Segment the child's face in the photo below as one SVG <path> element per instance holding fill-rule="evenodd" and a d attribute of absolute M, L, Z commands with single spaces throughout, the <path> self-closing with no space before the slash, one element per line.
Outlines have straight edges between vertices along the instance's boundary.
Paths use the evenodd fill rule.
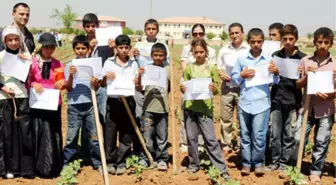
<path fill-rule="evenodd" d="M 46 45 L 48 46 L 43 46 L 41 51 L 42 53 L 42 57 L 46 59 L 50 59 L 56 48 L 56 46 L 54 45 Z"/>
<path fill-rule="evenodd" d="M 129 52 L 131 48 L 131 46 L 127 45 L 120 45 L 116 47 L 117 52 L 118 56 L 118 57 L 122 58 L 126 58 L 127 57 Z"/>
<path fill-rule="evenodd" d="M 74 51 L 77 57 L 80 58 L 86 58 L 89 53 L 89 48 L 87 47 L 83 44 L 80 44 L 80 43 L 76 45 L 74 49 Z"/>
<path fill-rule="evenodd" d="M 195 46 L 192 51 L 193 55 L 197 62 L 198 61 L 204 61 L 206 57 L 206 53 L 205 49 L 201 46 Z"/>
<path fill-rule="evenodd" d="M 84 25 L 84 29 L 88 36 L 95 36 L 95 30 L 97 27 L 98 26 L 94 23 L 88 23 Z"/>
<path fill-rule="evenodd" d="M 154 24 L 147 24 L 145 28 L 145 32 L 148 39 L 155 39 L 158 33 L 158 27 Z"/>
<path fill-rule="evenodd" d="M 290 49 L 294 48 L 296 41 L 297 41 L 294 35 L 290 34 L 285 34 L 287 35 L 284 35 L 281 39 L 283 45 L 285 49 Z"/>
<path fill-rule="evenodd" d="M 277 29 L 270 29 L 269 32 L 269 39 L 272 41 L 280 41 L 281 40 L 281 36 L 279 30 Z"/>
<path fill-rule="evenodd" d="M 153 59 L 154 64 L 159 65 L 163 65 L 163 64 L 166 59 L 166 54 L 162 51 L 154 51 L 151 55 Z"/>
<path fill-rule="evenodd" d="M 20 40 L 19 36 L 18 36 L 14 34 L 10 34 L 6 36 L 5 39 L 5 44 L 8 48 L 12 50 L 16 50 L 19 49 L 20 45 Z"/>
<path fill-rule="evenodd" d="M 317 53 L 318 52 L 325 53 L 323 52 L 328 52 L 328 50 L 332 47 L 332 43 L 333 44 L 331 39 L 330 38 L 326 38 L 322 36 L 324 35 L 320 35 L 317 39 L 314 40 L 314 44 L 316 48 Z"/>
<path fill-rule="evenodd" d="M 264 40 L 261 35 L 252 35 L 250 39 L 249 38 L 248 42 L 250 46 L 252 51 L 255 52 L 259 52 L 262 48 L 262 47 Z"/>
<path fill-rule="evenodd" d="M 203 30 L 199 25 L 198 27 L 197 27 L 194 29 L 192 35 L 194 40 L 195 39 L 204 39 L 205 34 Z"/>

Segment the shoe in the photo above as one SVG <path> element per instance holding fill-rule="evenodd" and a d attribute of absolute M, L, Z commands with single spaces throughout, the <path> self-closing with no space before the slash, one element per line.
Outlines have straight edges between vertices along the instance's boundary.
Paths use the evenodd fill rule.
<path fill-rule="evenodd" d="M 243 167 L 241 171 L 241 175 L 243 176 L 247 176 L 250 175 L 251 171 L 252 170 L 248 167 Z"/>
<path fill-rule="evenodd" d="M 126 167 L 122 166 L 119 166 L 116 171 L 116 175 L 123 175 L 126 171 Z"/>
<path fill-rule="evenodd" d="M 321 178 L 320 180 L 320 176 L 316 175 L 311 175 L 310 174 L 309 179 L 311 182 L 311 183 L 316 184 L 320 184 Z"/>
<path fill-rule="evenodd" d="M 187 153 L 188 152 L 188 148 L 187 145 L 181 144 L 179 151 L 181 153 Z"/>
<path fill-rule="evenodd" d="M 114 164 L 108 164 L 107 167 L 108 174 L 109 173 L 113 175 L 116 173 L 116 169 Z"/>
<path fill-rule="evenodd" d="M 275 171 L 279 169 L 279 165 L 273 164 L 268 166 L 265 168 L 266 173 L 267 172 L 271 172 Z"/>
<path fill-rule="evenodd" d="M 167 171 L 168 169 L 167 163 L 163 161 L 160 161 L 157 166 L 157 169 L 160 171 Z"/>
<path fill-rule="evenodd" d="M 225 172 L 223 173 L 222 173 L 221 177 L 226 181 L 232 180 L 231 179 L 230 175 L 226 172 Z"/>
<path fill-rule="evenodd" d="M 14 179 L 14 175 L 11 173 L 7 173 L 6 176 L 7 179 Z"/>
<path fill-rule="evenodd" d="M 265 168 L 263 167 L 256 167 L 255 170 L 255 175 L 258 176 L 263 176 L 265 173 Z"/>
<path fill-rule="evenodd" d="M 287 175 L 285 171 L 285 166 L 280 166 L 278 169 L 279 174 L 279 178 L 284 179 L 288 176 Z"/>
<path fill-rule="evenodd" d="M 142 159 L 137 163 L 140 165 L 147 168 L 148 166 L 148 164 L 146 160 Z"/>

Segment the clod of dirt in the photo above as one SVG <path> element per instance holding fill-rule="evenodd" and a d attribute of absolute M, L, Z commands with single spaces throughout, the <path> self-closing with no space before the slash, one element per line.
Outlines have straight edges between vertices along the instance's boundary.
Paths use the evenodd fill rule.
<path fill-rule="evenodd" d="M 200 178 L 195 174 L 191 173 L 192 174 L 188 174 L 187 180 L 192 181 L 196 181 Z"/>

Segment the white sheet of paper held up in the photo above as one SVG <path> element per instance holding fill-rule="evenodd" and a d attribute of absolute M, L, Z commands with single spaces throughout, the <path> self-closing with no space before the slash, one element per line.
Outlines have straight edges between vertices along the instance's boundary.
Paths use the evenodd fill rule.
<path fill-rule="evenodd" d="M 199 93 L 208 93 L 210 92 L 209 88 L 209 84 L 210 85 L 212 81 L 211 78 L 196 78 L 191 80 L 192 84 L 192 94 Z"/>
<path fill-rule="evenodd" d="M 308 72 L 307 93 L 308 94 L 316 94 L 317 92 L 324 93 L 333 93 L 334 91 L 334 84 L 333 71 L 318 71 L 316 72 Z"/>
<path fill-rule="evenodd" d="M 267 84 L 273 83 L 273 74 L 268 72 L 268 70 L 270 63 L 264 63 L 262 64 L 258 64 L 254 66 L 248 66 L 248 69 L 254 69 L 255 71 L 255 75 L 253 78 L 245 79 L 245 85 L 246 87 L 250 87 Z"/>
<path fill-rule="evenodd" d="M 135 85 L 133 79 L 134 81 L 134 75 L 123 75 L 120 73 L 121 74 L 116 74 L 116 78 L 113 81 L 109 80 L 108 79 L 107 90 L 107 95 L 112 96 L 134 96 L 135 92 Z"/>
<path fill-rule="evenodd" d="M 78 66 L 89 66 L 91 67 L 93 72 L 93 76 L 99 79 L 102 79 L 104 75 L 103 71 L 102 62 L 102 58 L 98 57 L 96 58 L 92 58 L 76 59 L 72 60 L 72 64 L 77 67 Z"/>
<path fill-rule="evenodd" d="M 206 89 L 208 89 L 207 92 L 205 89 L 204 92 L 198 93 L 194 93 L 193 90 L 193 83 L 197 83 L 197 80 L 192 79 L 192 80 L 187 81 L 183 82 L 184 86 L 186 87 L 186 91 L 183 96 L 184 100 L 200 100 L 209 99 L 213 98 L 213 93 L 209 90 L 209 84 Z M 194 80 L 194 82 L 192 81 Z M 198 91 L 197 89 L 196 91 Z"/>
<path fill-rule="evenodd" d="M 146 65 L 145 68 L 144 74 L 142 74 L 141 83 L 144 86 L 150 85 L 154 85 L 159 86 L 163 88 L 167 88 L 167 76 L 165 68 L 160 67 L 152 65 Z"/>
<path fill-rule="evenodd" d="M 122 27 L 120 26 L 111 26 L 113 27 L 101 28 L 96 28 L 95 32 L 97 41 L 98 42 L 98 46 L 106 46 L 108 45 L 108 41 L 109 39 L 113 39 L 113 40 L 118 36 L 122 34 Z"/>
<path fill-rule="evenodd" d="M 6 52 L 3 58 L 2 62 L 0 66 L 0 72 L 4 74 L 15 78 L 21 81 L 25 82 L 27 78 L 30 68 L 30 62 L 19 59 L 17 55 L 14 55 L 10 53 Z"/>
<path fill-rule="evenodd" d="M 281 42 L 279 41 L 275 41 L 265 40 L 262 47 L 262 51 L 264 54 L 268 56 L 272 56 L 272 54 L 276 51 L 280 50 L 281 46 Z"/>
<path fill-rule="evenodd" d="M 29 102 L 30 108 L 46 110 L 57 111 L 58 107 L 59 100 L 60 90 L 44 88 L 42 94 L 38 94 L 33 87 L 30 89 L 30 93 Z"/>
<path fill-rule="evenodd" d="M 225 68 L 225 72 L 231 79 L 232 70 L 234 66 L 228 65 L 226 65 Z M 236 85 L 235 85 L 231 82 L 225 82 L 226 86 L 233 87 L 238 86 Z"/>
<path fill-rule="evenodd" d="M 298 71 L 298 68 L 300 64 L 301 60 L 299 59 L 288 59 L 282 58 L 275 56 L 274 55 L 274 59 L 279 70 L 279 74 L 284 77 L 291 79 L 299 79 L 300 75 Z"/>
<path fill-rule="evenodd" d="M 75 88 L 77 84 L 81 84 L 85 85 L 90 88 L 90 82 L 91 78 L 93 75 L 93 71 L 91 66 L 76 66 L 77 71 L 74 75 L 73 84 L 73 88 Z"/>
<path fill-rule="evenodd" d="M 152 46 L 155 44 L 151 43 L 147 43 L 141 42 L 142 43 L 138 43 L 136 47 L 139 51 L 140 55 L 146 57 L 151 57 L 151 52 Z"/>

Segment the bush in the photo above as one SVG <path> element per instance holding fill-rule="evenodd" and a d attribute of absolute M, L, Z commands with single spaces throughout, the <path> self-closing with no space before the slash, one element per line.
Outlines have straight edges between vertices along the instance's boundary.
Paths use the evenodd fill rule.
<path fill-rule="evenodd" d="M 210 32 L 206 34 L 207 39 L 211 40 L 212 39 L 216 37 L 216 35 L 214 33 Z"/>

